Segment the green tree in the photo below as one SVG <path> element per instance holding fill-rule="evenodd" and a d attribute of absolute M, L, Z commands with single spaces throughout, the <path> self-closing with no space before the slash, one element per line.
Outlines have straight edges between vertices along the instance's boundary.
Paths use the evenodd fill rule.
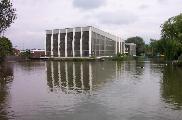
<path fill-rule="evenodd" d="M 179 14 L 179 15 L 169 18 L 168 20 L 164 22 L 165 23 L 161 25 L 162 30 L 161 31 L 162 39 L 169 40 L 176 40 L 180 42 L 181 44 L 182 42 L 182 14 Z"/>
<path fill-rule="evenodd" d="M 180 55 L 182 51 L 182 47 L 181 43 L 175 40 L 160 40 L 161 45 L 159 45 L 159 48 L 162 47 L 161 49 L 163 49 L 165 57 L 167 60 L 177 60 Z"/>
<path fill-rule="evenodd" d="M 162 55 L 164 55 L 166 60 L 177 60 L 180 55 L 182 51 L 182 44 L 179 42 L 175 40 L 170 40 L 160 39 L 162 40 L 155 41 L 150 43 L 151 49 L 152 47 L 152 52 L 153 56 L 155 56 L 159 54 Z"/>
<path fill-rule="evenodd" d="M 171 60 L 178 59 L 178 58 L 182 53 L 182 14 L 180 14 L 176 16 L 170 18 L 161 25 L 162 30 L 161 31 L 161 39 L 158 44 L 158 49 L 161 51 L 159 52 L 163 51 L 166 58 L 166 59 Z"/>
<path fill-rule="evenodd" d="M 150 56 L 152 56 L 152 49 L 150 45 L 151 44 L 146 44 L 145 47 L 145 55 Z"/>
<path fill-rule="evenodd" d="M 136 45 L 136 55 L 139 56 L 143 53 L 145 52 L 145 43 L 143 39 L 143 38 L 136 36 L 137 37 L 132 37 L 127 39 L 125 42 L 128 43 L 135 43 Z"/>
<path fill-rule="evenodd" d="M 152 56 L 156 56 L 160 54 L 161 55 L 165 54 L 164 53 L 163 42 L 162 44 L 160 40 L 157 40 L 151 39 L 150 45 Z"/>
<path fill-rule="evenodd" d="M 12 44 L 10 40 L 8 38 L 4 37 L 0 37 L 0 57 L 2 58 L 8 55 L 14 54 L 13 53 L 12 48 Z"/>
<path fill-rule="evenodd" d="M 1 0 L 0 3 L 0 36 L 2 33 L 3 32 L 9 27 L 10 27 L 11 23 L 13 23 L 13 22 L 16 18 L 16 13 L 15 13 L 16 11 L 13 7 L 11 2 L 9 1 L 11 0 Z"/>

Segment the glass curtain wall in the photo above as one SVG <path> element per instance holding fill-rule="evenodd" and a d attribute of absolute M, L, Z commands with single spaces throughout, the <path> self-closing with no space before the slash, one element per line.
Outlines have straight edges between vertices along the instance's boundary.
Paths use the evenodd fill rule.
<path fill-rule="evenodd" d="M 75 35 L 75 47 L 74 45 L 75 49 L 75 55 L 76 57 L 80 57 L 80 42 L 81 36 L 81 32 L 76 32 Z"/>
<path fill-rule="evenodd" d="M 65 39 L 66 33 L 60 33 L 60 49 L 59 47 L 60 51 L 60 55 L 61 57 L 65 57 Z"/>
<path fill-rule="evenodd" d="M 53 34 L 53 55 L 54 57 L 58 57 L 58 34 Z"/>
<path fill-rule="evenodd" d="M 47 56 L 51 56 L 51 38 L 52 34 L 46 34 L 46 54 Z"/>
<path fill-rule="evenodd" d="M 115 54 L 115 41 L 108 38 L 97 33 L 93 32 L 92 33 L 92 56 L 111 56 Z"/>

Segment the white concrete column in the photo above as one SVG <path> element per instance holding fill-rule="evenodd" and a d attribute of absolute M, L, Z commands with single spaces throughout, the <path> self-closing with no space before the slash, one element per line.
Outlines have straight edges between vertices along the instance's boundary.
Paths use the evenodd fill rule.
<path fill-rule="evenodd" d="M 89 27 L 89 57 L 91 57 L 92 51 L 91 50 L 91 46 L 92 34 L 92 27 Z"/>
<path fill-rule="evenodd" d="M 116 42 L 115 47 L 116 45 L 115 49 L 115 53 L 117 56 L 117 36 L 115 42 Z"/>
<path fill-rule="evenodd" d="M 119 37 L 118 36 L 119 46 L 119 53 L 121 53 L 121 42 Z"/>
<path fill-rule="evenodd" d="M 122 50 L 122 38 L 120 38 L 121 45 L 121 49 L 120 47 L 121 50 L 121 53 L 123 53 Z"/>
<path fill-rule="evenodd" d="M 122 55 L 122 39 L 120 37 L 120 52 Z"/>
<path fill-rule="evenodd" d="M 126 50 L 125 51 L 126 47 L 125 49 L 125 40 L 124 43 L 123 48 L 124 46 L 123 51 L 124 54 Z"/>
<path fill-rule="evenodd" d="M 80 45 L 80 57 L 82 57 L 83 53 L 82 45 L 83 33 L 82 26 L 81 28 L 81 32 Z"/>
<path fill-rule="evenodd" d="M 73 28 L 73 36 L 72 47 L 73 57 L 75 57 L 75 28 Z"/>
<path fill-rule="evenodd" d="M 60 31 L 59 29 L 58 36 L 58 57 L 60 57 Z"/>
<path fill-rule="evenodd" d="M 51 41 L 51 57 L 53 57 L 53 36 L 54 34 L 52 29 Z"/>
<path fill-rule="evenodd" d="M 45 53 L 45 58 L 47 55 L 46 45 L 47 39 L 47 34 L 46 32 L 46 37 L 44 41 L 44 45 Z"/>
<path fill-rule="evenodd" d="M 65 57 L 67 57 L 67 35 L 68 37 L 67 33 L 67 29 L 66 29 L 65 42 Z"/>
<path fill-rule="evenodd" d="M 106 55 L 106 37 L 104 37 L 104 55 Z"/>

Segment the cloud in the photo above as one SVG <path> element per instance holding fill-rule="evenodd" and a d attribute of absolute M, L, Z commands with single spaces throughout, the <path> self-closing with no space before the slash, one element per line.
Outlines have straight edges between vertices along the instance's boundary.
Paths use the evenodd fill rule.
<path fill-rule="evenodd" d="M 5 34 L 13 43 L 13 45 L 16 45 L 20 48 L 44 48 L 45 30 L 48 29 L 83 26 L 91 25 L 113 34 L 119 35 L 126 40 L 129 37 L 135 36 L 137 35 L 142 37 L 146 40 L 153 38 L 157 39 L 160 38 L 160 25 L 169 18 L 173 16 L 178 15 L 182 10 L 181 4 L 181 0 L 154 0 L 154 2 L 149 2 L 146 0 L 51 0 L 12 0 L 14 8 L 18 9 L 17 10 L 17 19 L 5 33 Z"/>
<path fill-rule="evenodd" d="M 158 2 L 167 2 L 169 0 L 158 0 Z"/>
<path fill-rule="evenodd" d="M 138 19 L 138 17 L 134 14 L 128 11 L 122 10 L 118 10 L 120 11 L 107 11 L 107 12 L 105 11 L 98 13 L 96 16 L 99 22 L 102 24 L 118 25 L 126 25 L 136 22 Z"/>
<path fill-rule="evenodd" d="M 78 8 L 85 9 L 94 9 L 99 7 L 103 5 L 104 5 L 106 0 L 73 0 L 73 6 Z"/>
<path fill-rule="evenodd" d="M 139 6 L 139 9 L 145 9 L 149 8 L 149 6 L 144 4 L 143 4 Z"/>
<path fill-rule="evenodd" d="M 157 0 L 159 4 L 164 5 L 168 5 L 170 1 L 171 2 L 172 1 L 166 0 Z M 174 2 L 176 1 L 178 0 L 174 0 Z"/>

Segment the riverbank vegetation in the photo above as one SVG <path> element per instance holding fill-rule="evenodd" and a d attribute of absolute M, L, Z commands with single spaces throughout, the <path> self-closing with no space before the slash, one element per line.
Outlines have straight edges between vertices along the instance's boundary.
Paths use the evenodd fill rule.
<path fill-rule="evenodd" d="M 182 14 L 180 14 L 176 16 L 170 18 L 161 25 L 161 37 L 159 40 L 151 39 L 149 44 L 145 44 L 142 38 L 140 37 L 132 37 L 127 39 L 126 42 L 127 43 L 135 43 L 136 45 L 136 55 L 140 57 L 142 56 L 145 57 L 154 58 L 159 57 L 163 57 L 165 61 L 166 60 L 169 61 L 173 61 L 177 60 L 178 62 L 182 62 Z"/>
<path fill-rule="evenodd" d="M 176 16 L 170 18 L 161 25 L 162 30 L 161 31 L 161 39 L 159 40 L 151 40 L 151 43 L 145 47 L 145 53 L 150 56 L 154 57 L 155 56 L 162 56 L 166 59 L 164 60 L 181 60 L 182 56 L 182 14 L 180 14 Z"/>
<path fill-rule="evenodd" d="M 13 54 L 12 43 L 11 42 L 8 38 L 4 37 L 0 37 L 0 58 L 2 61 L 4 57 L 8 55 L 12 55 Z"/>

